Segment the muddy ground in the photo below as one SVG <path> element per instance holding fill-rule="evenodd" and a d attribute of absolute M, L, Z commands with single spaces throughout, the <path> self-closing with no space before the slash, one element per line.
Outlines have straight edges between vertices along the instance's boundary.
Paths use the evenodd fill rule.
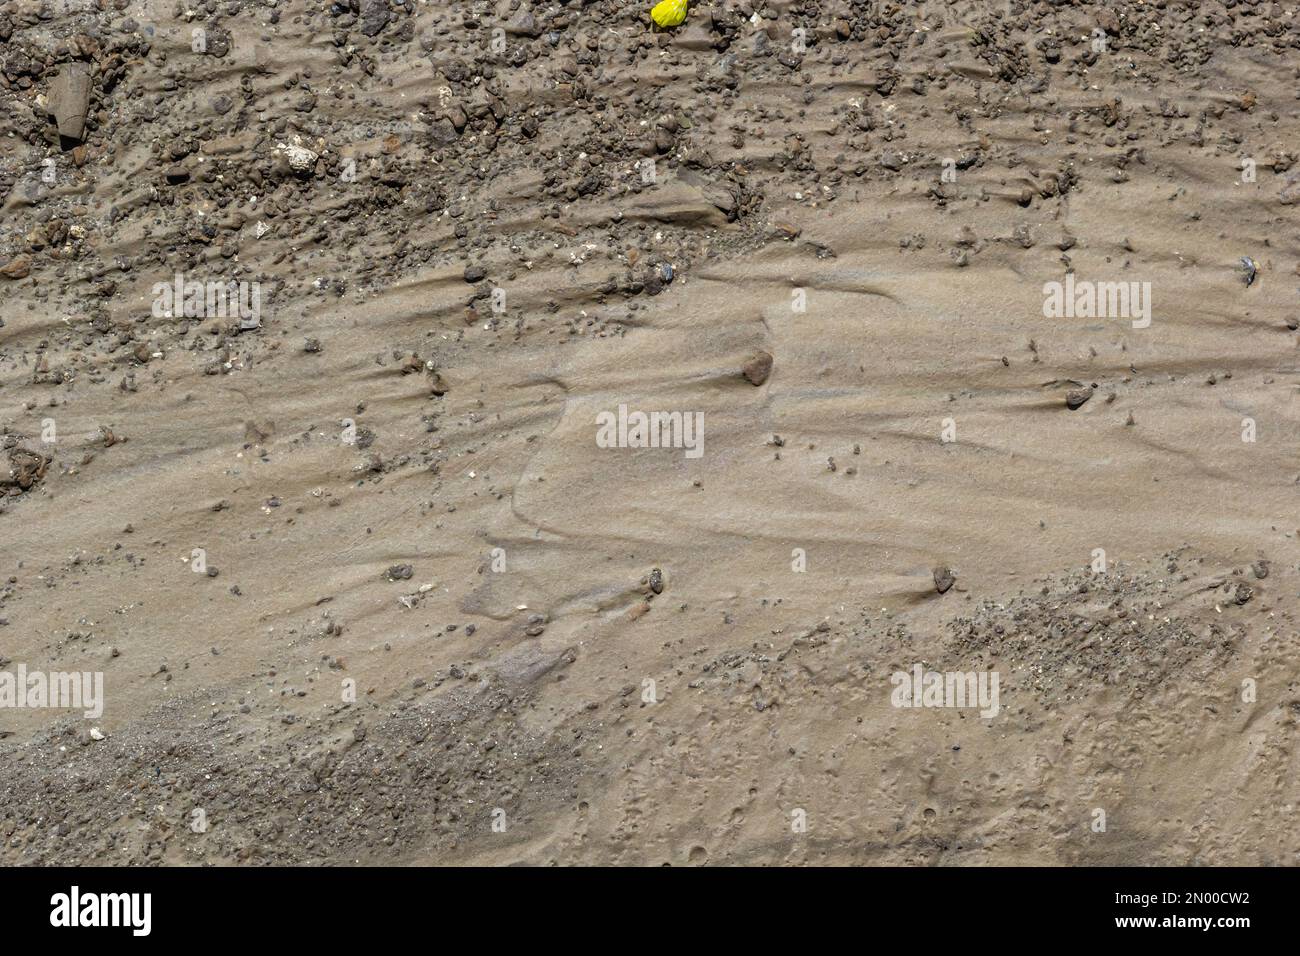
<path fill-rule="evenodd" d="M 646 2 L 70 2 L 6 1 L 0 16 L 0 668 L 104 674 L 103 714 L 0 705 L 0 862 L 7 864 L 1291 864 L 1299 863 L 1300 571 L 1300 11 L 1285 3 L 697 3 L 675 30 L 652 29 Z M 999 710 L 895 706 L 892 675 L 916 668 L 999 675 Z M 619 407 L 703 417 L 702 444 L 692 447 L 602 447 L 596 422 Z M 1149 315 L 1045 315 L 1046 283 L 1134 281 L 1149 291 Z M 187 312 L 184 282 L 205 291 Z"/>

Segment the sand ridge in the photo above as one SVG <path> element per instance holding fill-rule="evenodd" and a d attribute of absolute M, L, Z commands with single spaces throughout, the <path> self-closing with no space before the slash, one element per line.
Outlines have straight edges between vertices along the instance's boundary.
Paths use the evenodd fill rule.
<path fill-rule="evenodd" d="M 619 3 L 302 4 L 74 5 L 54 16 L 13 0 L 0 7 L 0 192 L 0 666 L 104 672 L 104 716 L 0 707 L 0 831 L 7 863 L 1295 864 L 1296 609 L 1299 260 L 1296 13 L 1282 4 L 697 4 L 677 30 L 651 31 L 643 8 Z M 917 666 L 947 672 L 999 671 L 1001 708 L 992 720 L 963 709 L 892 707 L 890 675 Z M 701 417 L 704 450 L 600 446 L 597 417 L 620 407 Z M 1044 288 L 1073 280 L 1150 284 L 1150 326 L 1124 315 L 1048 317 Z M 180 277 L 203 288 L 201 315 L 164 314 L 157 290 Z M 211 314 L 207 294 L 257 282 L 258 315 Z M 65 124 L 71 64 L 91 67 L 85 129 Z"/>

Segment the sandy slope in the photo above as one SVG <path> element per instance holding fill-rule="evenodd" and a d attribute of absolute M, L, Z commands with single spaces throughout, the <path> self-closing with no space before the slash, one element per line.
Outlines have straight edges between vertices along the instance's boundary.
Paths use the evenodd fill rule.
<path fill-rule="evenodd" d="M 640 9 L 602 2 L 525 10 L 485 4 L 420 5 L 365 34 L 379 6 L 340 16 L 298 2 L 203 9 L 188 23 L 157 4 L 40 18 L 8 3 L 0 263 L 29 258 L 30 274 L 0 282 L 0 419 L 8 445 L 50 456 L 44 477 L 0 504 L 0 655 L 4 667 L 103 670 L 108 690 L 103 718 L 0 709 L 0 832 L 4 862 L 1057 863 L 1296 863 L 1298 352 L 1297 31 L 1293 9 L 1210 5 L 927 4 L 766 4 L 766 44 L 744 9 L 700 6 L 673 36 L 652 36 Z M 175 275 L 261 283 L 268 301 L 255 332 L 224 318 L 154 318 L 153 287 Z M 1001 713 L 891 707 L 890 674 L 924 667 L 1001 674 Z M 704 414 L 704 451 L 597 447 L 596 415 L 619 407 Z M 1044 284 L 1076 279 L 1151 283 L 1152 319 L 1043 317 Z M 93 64 L 100 82 L 83 154 L 63 150 L 38 98 L 73 58 Z M 225 56 L 188 51 L 195 24 L 230 39 Z M 296 175 L 278 148 L 295 138 L 320 156 Z M 740 374 L 759 351 L 774 359 L 761 386 Z M 956 587 L 937 594 L 934 568 L 955 569 Z M 801 59 L 787 52 L 800 24 L 812 43 Z M 491 52 L 493 25 L 506 24 L 507 53 Z M 195 547 L 217 575 L 193 573 Z"/>

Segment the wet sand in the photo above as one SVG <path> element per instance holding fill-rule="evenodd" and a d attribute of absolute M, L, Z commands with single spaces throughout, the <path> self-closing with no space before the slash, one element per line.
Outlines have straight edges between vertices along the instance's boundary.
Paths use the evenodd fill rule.
<path fill-rule="evenodd" d="M 39 17 L 30 2 L 1 6 L 0 480 L 0 596 L 0 667 L 104 673 L 104 714 L 0 708 L 0 832 L 4 863 L 803 864 L 1297 864 L 1296 735 L 1300 254 L 1300 30 L 1284 5 L 791 5 L 697 5 L 677 31 L 652 32 L 644 8 L 614 4 L 394 6 L 369 0 L 359 8 L 211 3 L 187 19 L 154 2 Z M 891 674 L 924 669 L 1000 674 L 1000 712 L 893 706 Z M 202 282 L 259 284 L 257 327 L 240 331 L 239 315 L 156 316 L 157 288 L 179 275 Z M 703 416 L 701 447 L 600 447 L 596 417 L 619 408 Z M 1045 284 L 1149 282 L 1150 317 L 1046 317 Z M 72 62 L 92 66 L 85 142 L 62 140 L 48 100 Z"/>

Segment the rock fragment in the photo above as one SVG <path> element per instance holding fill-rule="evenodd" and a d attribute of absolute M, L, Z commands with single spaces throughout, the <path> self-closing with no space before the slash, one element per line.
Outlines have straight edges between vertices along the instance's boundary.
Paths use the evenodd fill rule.
<path fill-rule="evenodd" d="M 1249 256 L 1242 256 L 1239 261 L 1239 269 L 1242 274 L 1243 280 L 1248 288 L 1252 285 L 1256 279 L 1258 272 L 1258 267 L 1255 261 Z"/>
<path fill-rule="evenodd" d="M 759 386 L 763 385 L 769 377 L 773 366 L 773 356 L 765 351 L 760 351 L 746 362 L 742 370 L 743 377 L 752 385 Z"/>
<path fill-rule="evenodd" d="M 447 146 L 456 142 L 459 136 L 454 125 L 448 118 L 438 118 L 430 125 L 429 132 L 434 144 L 438 146 Z"/>
<path fill-rule="evenodd" d="M 1066 406 L 1071 410 L 1076 410 L 1086 403 L 1093 395 L 1093 389 L 1089 387 L 1070 389 L 1066 395 Z"/>
<path fill-rule="evenodd" d="M 64 67 L 51 85 L 49 93 L 49 112 L 54 117 L 60 136 L 64 139 L 79 143 L 83 139 L 90 100 L 91 88 L 90 65 L 83 62 L 71 62 Z"/>
<path fill-rule="evenodd" d="M 10 280 L 17 280 L 25 278 L 30 275 L 31 269 L 31 259 L 27 256 L 18 256 L 12 260 L 0 269 L 0 276 Z"/>
<path fill-rule="evenodd" d="M 933 569 L 933 578 L 936 590 L 939 594 L 943 594 L 950 590 L 955 582 L 956 578 L 956 573 L 951 569 L 946 566 L 938 566 Z"/>
<path fill-rule="evenodd" d="M 44 478 L 51 459 L 43 454 L 19 447 L 9 450 L 9 462 L 7 474 L 0 474 L 0 491 L 13 496 L 29 490 Z"/>
<path fill-rule="evenodd" d="M 277 144 L 276 148 L 283 157 L 292 171 L 300 175 L 312 172 L 319 157 L 318 153 L 302 145 L 301 138 L 295 136 L 293 142 L 288 144 L 283 143 Z"/>
<path fill-rule="evenodd" d="M 387 0 L 361 0 L 359 22 L 359 29 L 366 37 L 375 37 L 386 27 L 392 16 Z"/>

